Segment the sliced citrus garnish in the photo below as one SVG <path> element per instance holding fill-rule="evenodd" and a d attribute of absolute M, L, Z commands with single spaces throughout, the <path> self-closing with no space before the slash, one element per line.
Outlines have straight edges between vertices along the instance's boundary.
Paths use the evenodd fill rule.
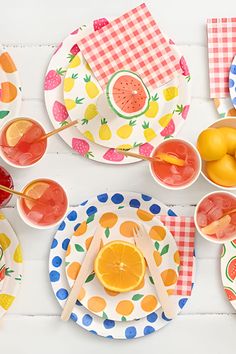
<path fill-rule="evenodd" d="M 109 290 L 117 292 L 125 292 L 130 291 L 139 286 L 143 279 L 145 272 L 145 261 L 143 256 L 139 249 L 134 245 L 130 243 L 123 241 L 114 241 L 106 244 L 99 252 L 96 258 L 95 263 L 95 268 L 94 268 L 96 275 L 104 287 Z"/>
<path fill-rule="evenodd" d="M 170 154 L 164 153 L 159 153 L 156 157 L 163 161 L 164 161 L 173 165 L 182 166 L 186 165 L 184 160 Z"/>
<path fill-rule="evenodd" d="M 49 186 L 47 183 L 43 182 L 37 182 L 30 185 L 25 189 L 24 193 L 28 196 L 32 198 L 37 200 L 38 199 L 42 196 L 49 187 Z M 35 205 L 34 201 L 33 201 L 26 199 L 25 198 L 25 203 L 28 208 L 31 209 Z"/>
<path fill-rule="evenodd" d="M 10 146 L 15 146 L 26 132 L 32 125 L 32 124 L 30 121 L 22 119 L 23 120 L 19 119 L 21 120 L 17 120 L 11 124 L 10 125 L 7 129 L 6 132 L 6 136 L 7 144 Z"/>
<path fill-rule="evenodd" d="M 230 224 L 231 220 L 231 219 L 230 215 L 226 215 L 221 218 L 215 221 L 214 221 L 208 225 L 201 229 L 202 232 L 207 235 L 212 235 L 228 226 Z"/>

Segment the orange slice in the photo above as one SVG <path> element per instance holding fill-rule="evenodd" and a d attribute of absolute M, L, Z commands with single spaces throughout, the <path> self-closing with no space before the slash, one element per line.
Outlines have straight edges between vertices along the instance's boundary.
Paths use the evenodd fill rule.
<path fill-rule="evenodd" d="M 9 146 L 15 146 L 26 132 L 32 125 L 32 124 L 30 121 L 22 119 L 23 120 L 17 120 L 14 122 L 7 128 L 6 133 L 6 139 Z"/>
<path fill-rule="evenodd" d="M 145 271 L 145 261 L 143 256 L 139 249 L 134 245 L 130 243 L 123 241 L 114 241 L 106 244 L 99 252 L 96 258 L 95 263 L 95 268 L 94 268 L 96 275 L 104 287 L 109 290 L 117 292 L 126 292 L 130 291 L 139 286 L 142 281 L 144 277 Z"/>
<path fill-rule="evenodd" d="M 230 215 L 226 215 L 221 218 L 213 222 L 201 229 L 202 232 L 207 235 L 212 235 L 228 226 L 230 224 L 231 220 L 231 219 Z"/>
<path fill-rule="evenodd" d="M 161 160 L 164 161 L 173 165 L 182 166 L 186 165 L 185 164 L 185 161 L 183 159 L 177 158 L 177 157 L 170 154 L 164 153 L 160 153 L 156 156 Z"/>
<path fill-rule="evenodd" d="M 47 183 L 43 182 L 37 182 L 30 185 L 25 189 L 24 193 L 29 196 L 35 199 L 39 199 L 45 192 L 49 187 L 49 186 Z M 30 210 L 35 205 L 34 201 L 32 201 L 27 199 L 24 200 L 26 205 Z"/>

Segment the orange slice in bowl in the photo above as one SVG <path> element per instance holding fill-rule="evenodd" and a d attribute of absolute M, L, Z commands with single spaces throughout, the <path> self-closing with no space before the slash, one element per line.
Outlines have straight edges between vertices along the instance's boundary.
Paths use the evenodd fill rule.
<path fill-rule="evenodd" d="M 221 218 L 215 221 L 214 221 L 200 230 L 206 235 L 212 235 L 216 233 L 218 231 L 222 230 L 230 224 L 231 220 L 231 219 L 230 215 L 226 215 Z"/>
<path fill-rule="evenodd" d="M 173 155 L 165 153 L 158 153 L 158 155 L 156 157 L 160 159 L 162 161 L 169 163 L 173 165 L 179 166 L 183 166 L 185 165 L 185 161 L 184 160 L 177 157 Z"/>
<path fill-rule="evenodd" d="M 138 248 L 134 245 L 130 243 L 123 241 L 114 241 L 106 244 L 99 252 L 96 258 L 94 267 L 95 273 L 99 280 L 106 289 L 117 292 L 127 292 L 132 290 L 139 286 L 142 281 L 144 277 L 146 267 L 144 258 L 142 254 Z"/>
<path fill-rule="evenodd" d="M 24 190 L 24 194 L 25 194 L 30 197 L 37 200 L 38 199 L 42 197 L 42 196 L 46 191 L 49 187 L 49 186 L 47 183 L 43 182 L 37 182 L 30 185 Z M 26 199 L 24 201 L 27 207 L 31 210 L 34 205 L 35 205 L 34 201 L 33 201 Z"/>
<path fill-rule="evenodd" d="M 26 132 L 32 125 L 32 124 L 30 121 L 22 119 L 14 121 L 12 124 L 10 124 L 6 131 L 6 139 L 9 146 L 15 146 Z"/>

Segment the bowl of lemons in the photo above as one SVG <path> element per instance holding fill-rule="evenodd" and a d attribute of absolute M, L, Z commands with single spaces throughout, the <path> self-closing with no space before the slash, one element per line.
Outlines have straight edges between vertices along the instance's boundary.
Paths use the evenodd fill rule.
<path fill-rule="evenodd" d="M 202 159 L 202 175 L 207 181 L 216 187 L 226 190 L 236 190 L 236 118 L 225 118 L 219 120 L 200 133 L 197 142 L 197 147 Z"/>

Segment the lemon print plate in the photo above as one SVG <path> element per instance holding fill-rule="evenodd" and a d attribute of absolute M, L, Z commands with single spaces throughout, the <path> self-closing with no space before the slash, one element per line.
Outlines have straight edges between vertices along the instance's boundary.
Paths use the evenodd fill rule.
<path fill-rule="evenodd" d="M 89 216 L 79 225 L 71 239 L 65 260 L 67 277 L 70 288 L 72 287 L 81 265 L 88 249 L 93 235 L 99 224 L 104 228 L 103 244 L 112 241 L 119 240 L 129 242 L 134 244 L 133 233 L 133 227 L 140 225 L 142 223 L 148 232 L 153 242 L 153 254 L 156 264 L 160 271 L 168 292 L 172 294 L 174 290 L 178 277 L 178 265 L 179 255 L 176 243 L 173 237 L 168 230 L 157 218 L 143 210 L 126 207 L 118 209 L 106 207 L 101 209 L 93 217 Z M 143 318 L 159 308 L 160 304 L 156 296 L 156 291 L 147 267 L 146 272 L 143 282 L 135 290 L 124 293 L 117 293 L 105 289 L 94 274 L 91 274 L 84 285 L 78 298 L 82 305 L 92 312 L 101 317 L 119 321 L 125 321 Z"/>
<path fill-rule="evenodd" d="M 2 287 L 0 291 L 0 318 L 6 313 L 13 303 L 16 297 L 21 284 L 22 276 L 22 263 L 23 261 L 22 256 L 21 247 L 18 240 L 16 235 L 11 226 L 5 217 L 1 212 L 0 214 L 0 245 L 3 250 L 5 259 L 5 276 Z"/>
<path fill-rule="evenodd" d="M 107 164 L 127 164 L 139 161 L 132 157 L 126 157 L 115 150 L 114 140 L 109 139 L 111 127 L 104 121 L 98 120 L 96 103 L 89 103 L 85 104 L 86 100 L 82 98 L 87 97 L 87 102 L 96 101 L 101 90 L 93 79 L 93 75 L 81 56 L 77 43 L 79 39 L 96 29 L 96 20 L 80 27 L 74 31 L 59 44 L 50 61 L 45 77 L 44 86 L 45 102 L 49 117 L 54 127 L 58 128 L 62 125 L 69 123 L 79 107 L 82 111 L 81 115 L 75 117 L 82 120 L 79 127 L 72 127 L 59 133 L 63 140 L 76 152 L 81 156 Z M 179 52 L 177 48 L 171 40 L 170 42 L 175 51 L 180 63 L 182 70 L 182 75 L 175 79 L 179 83 L 174 83 L 174 87 L 178 87 L 178 95 L 168 101 L 168 99 L 177 93 L 176 89 L 171 88 L 169 97 L 167 91 L 164 98 L 161 88 L 159 94 L 153 93 L 150 105 L 150 110 L 146 114 L 141 130 L 137 129 L 137 122 L 131 122 L 128 128 L 126 120 L 121 118 L 121 128 L 119 132 L 125 139 L 121 138 L 115 133 L 122 146 L 127 149 L 133 148 L 134 152 L 149 156 L 156 145 L 161 141 L 168 137 L 175 136 L 184 124 L 188 114 L 190 102 L 190 75 L 188 67 L 184 58 Z M 75 95 L 74 100 L 68 97 L 68 101 L 64 102 L 64 85 L 67 85 L 68 95 L 70 95 L 75 85 L 80 82 L 82 86 L 79 90 L 84 90 L 86 96 Z M 102 145 L 96 143 L 93 134 L 89 129 L 90 124 L 94 124 L 96 121 L 96 129 L 98 136 Z M 165 102 L 165 107 L 172 107 L 169 115 L 164 112 L 162 115 L 161 101 Z M 132 136 L 135 132 L 139 133 L 142 139 L 136 141 Z M 87 76 L 77 75 L 77 71 L 83 70 Z M 100 135 L 106 138 L 107 140 L 100 139 L 99 132 L 101 127 Z M 127 139 L 132 139 L 131 143 L 127 143 Z M 104 143 L 110 145 L 111 147 L 104 146 Z M 96 96 L 90 99 L 89 95 Z M 64 78 L 68 79 L 64 84 Z M 131 133 L 130 137 L 125 137 Z M 67 71 L 71 73 L 70 77 Z M 155 127 L 152 127 L 155 121 Z"/>
<path fill-rule="evenodd" d="M 109 210 L 113 210 L 113 213 L 119 215 L 119 210 L 130 208 L 136 216 L 135 218 L 136 222 L 147 224 L 152 220 L 146 221 L 147 217 L 154 219 L 160 215 L 168 215 L 172 216 L 176 215 L 174 211 L 150 196 L 142 194 L 127 192 L 118 192 L 116 193 L 104 193 L 85 201 L 78 206 L 70 210 L 67 216 L 58 228 L 51 245 L 49 261 L 49 276 L 54 294 L 61 307 L 63 308 L 67 299 L 70 289 L 67 278 L 66 271 L 66 264 L 65 260 L 66 256 L 70 251 L 70 240 L 72 236 L 81 225 L 87 223 L 89 217 L 95 229 L 95 221 L 93 221 L 93 217 L 99 222 L 103 213 L 103 209 Z M 78 300 L 71 315 L 71 320 L 84 329 L 95 335 L 98 335 L 109 338 L 130 339 L 148 335 L 162 328 L 173 321 L 166 317 L 161 307 L 138 320 L 131 320 L 127 321 L 115 320 L 99 316 L 88 309 Z M 173 295 L 179 313 L 186 304 L 190 296 Z M 107 219 L 104 217 L 102 223 L 105 228 L 104 232 L 108 235 L 112 234 L 111 224 L 103 224 Z M 163 248 L 159 248 L 159 252 L 164 252 Z M 96 214 L 101 215 L 96 218 Z M 86 248 L 86 244 L 81 246 Z M 87 248 L 89 242 L 87 240 Z M 124 308 L 120 312 L 124 312 Z M 81 235 L 82 239 L 85 236 Z"/>

